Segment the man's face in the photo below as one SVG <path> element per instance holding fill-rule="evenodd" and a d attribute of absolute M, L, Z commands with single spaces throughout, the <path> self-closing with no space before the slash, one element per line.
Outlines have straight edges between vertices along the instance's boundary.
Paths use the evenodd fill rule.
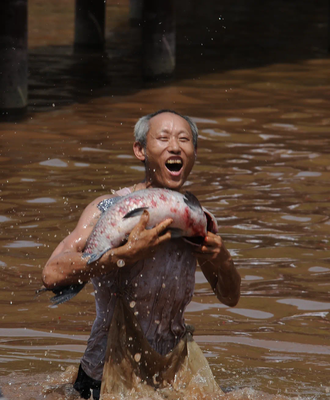
<path fill-rule="evenodd" d="M 170 113 L 162 113 L 152 118 L 149 122 L 150 128 L 147 137 L 146 149 L 144 150 L 145 160 L 147 186 L 158 187 L 165 187 L 174 190 L 179 190 L 186 180 L 191 171 L 195 161 L 195 151 L 192 133 L 188 122 L 176 114 Z"/>

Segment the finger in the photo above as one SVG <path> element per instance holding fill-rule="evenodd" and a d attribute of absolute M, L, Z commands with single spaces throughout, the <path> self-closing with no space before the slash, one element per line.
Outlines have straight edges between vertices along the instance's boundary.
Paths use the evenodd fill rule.
<path fill-rule="evenodd" d="M 157 245 L 158 244 L 159 244 L 167 241 L 171 239 L 171 232 L 169 231 L 164 234 L 158 237 Z"/>
<path fill-rule="evenodd" d="M 202 252 L 211 252 L 217 249 L 218 247 L 216 243 L 212 243 L 208 242 L 207 244 L 204 243 L 201 248 Z"/>
<path fill-rule="evenodd" d="M 202 255 L 204 253 L 199 249 L 195 249 L 192 253 L 196 256 Z"/>
<path fill-rule="evenodd" d="M 211 247 L 209 247 L 204 245 L 199 248 L 198 248 L 193 252 L 200 254 L 209 254 L 214 253 L 214 249 Z"/>
<path fill-rule="evenodd" d="M 135 227 L 133 228 L 132 232 L 137 233 L 139 233 L 145 230 L 147 224 L 149 220 L 149 212 L 146 210 L 144 210 L 141 216 L 139 221 Z"/>
<path fill-rule="evenodd" d="M 146 210 L 144 210 L 141 216 L 140 221 L 145 221 L 147 223 L 149 220 L 150 215 L 148 211 Z"/>
<path fill-rule="evenodd" d="M 209 236 L 209 235 L 204 238 L 203 246 L 205 246 L 211 248 L 217 248 L 221 247 L 221 242 L 220 237 L 216 236 L 217 235 Z"/>
<path fill-rule="evenodd" d="M 160 223 L 161 224 L 156 225 L 154 229 L 157 235 L 158 235 L 169 227 L 173 221 L 173 219 L 169 218 Z"/>

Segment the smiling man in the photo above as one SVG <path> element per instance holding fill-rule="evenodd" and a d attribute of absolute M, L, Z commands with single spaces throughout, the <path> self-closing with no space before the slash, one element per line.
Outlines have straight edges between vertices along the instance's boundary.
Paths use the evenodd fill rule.
<path fill-rule="evenodd" d="M 83 398 L 89 398 L 92 392 L 93 398 L 98 400 L 106 353 L 108 332 L 115 332 L 117 324 L 126 324 L 117 320 L 123 317 L 117 310 L 120 301 L 124 304 L 123 309 L 134 321 L 134 340 L 145 341 L 156 359 L 167 360 L 168 355 L 180 351 L 188 359 L 186 348 L 182 343 L 188 331 L 184 321 L 183 312 L 193 296 L 197 260 L 204 274 L 219 300 L 229 306 L 236 306 L 240 295 L 240 277 L 234 266 L 232 259 L 221 238 L 217 233 L 217 225 L 212 215 L 205 210 L 208 220 L 208 233 L 202 246 L 196 247 L 179 238 L 171 239 L 171 234 L 167 229 L 173 221 L 169 218 L 151 229 L 145 230 L 149 215 L 146 210 L 124 245 L 107 252 L 96 262 L 89 264 L 82 254 L 88 238 L 103 211 L 112 206 L 114 196 L 122 196 L 141 189 L 156 188 L 167 188 L 177 191 L 181 189 L 192 169 L 196 158 L 198 129 L 189 118 L 170 110 L 162 110 L 141 118 L 137 123 L 134 130 L 135 140 L 133 147 L 134 155 L 145 165 L 145 179 L 141 182 L 120 190 L 113 194 L 99 197 L 85 209 L 74 231 L 59 244 L 44 267 L 42 278 L 46 287 L 50 289 L 85 282 L 91 279 L 95 289 L 96 317 L 74 387 L 78 390 Z M 155 381 L 149 385 L 156 387 L 160 386 Z M 118 268 L 121 262 L 125 264 L 124 268 Z"/>

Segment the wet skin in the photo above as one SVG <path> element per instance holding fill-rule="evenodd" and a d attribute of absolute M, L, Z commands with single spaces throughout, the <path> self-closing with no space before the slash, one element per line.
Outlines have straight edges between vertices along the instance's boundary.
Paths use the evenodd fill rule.
<path fill-rule="evenodd" d="M 192 170 L 196 156 L 196 150 L 193 143 L 193 136 L 188 122 L 179 116 L 171 113 L 162 113 L 152 118 L 149 124 L 150 128 L 147 137 L 147 144 L 145 149 L 140 143 L 135 142 L 133 148 L 135 154 L 137 158 L 145 163 L 146 171 L 146 187 L 164 187 L 179 191 Z M 175 170 L 168 168 L 175 163 L 178 168 Z"/>
<path fill-rule="evenodd" d="M 133 149 L 136 157 L 145 163 L 146 171 L 146 187 L 165 187 L 175 190 L 180 190 L 190 173 L 195 162 L 197 151 L 193 143 L 193 136 L 188 122 L 179 116 L 171 113 L 162 113 L 152 118 L 149 123 L 150 128 L 147 137 L 147 143 L 146 148 L 142 147 L 140 143 L 134 143 Z M 228 305 L 235 305 L 239 298 L 239 283 L 240 279 L 234 267 L 229 253 L 223 243 L 221 237 L 209 231 L 201 247 L 194 250 L 194 252 L 205 275 L 214 290 L 219 281 L 218 274 L 218 261 L 224 267 L 223 271 L 227 276 L 221 290 L 221 298 L 218 296 L 221 301 Z M 166 166 L 169 161 L 180 161 L 182 164 L 180 171 L 172 171 Z M 143 232 L 148 220 L 148 214 L 143 215 L 139 224 L 139 229 Z M 236 288 L 233 294 L 232 287 Z M 232 276 L 233 270 L 236 273 Z"/>
<path fill-rule="evenodd" d="M 149 217 L 148 211 L 144 212 L 139 222 L 131 233 L 126 244 L 106 252 L 96 263 L 88 264 L 82 257 L 82 252 L 91 233 L 101 214 L 97 207 L 98 203 L 103 199 L 112 197 L 110 194 L 98 198 L 85 209 L 74 231 L 60 243 L 51 256 L 43 271 L 43 281 L 46 287 L 51 288 L 84 282 L 95 276 L 101 276 L 114 269 L 118 268 L 117 261 L 122 259 L 127 267 L 134 265 L 137 261 L 149 257 L 156 250 L 158 245 L 171 239 L 171 233 L 166 231 L 173 219 L 167 219 L 151 229 L 145 230 Z M 146 171 L 145 180 L 135 186 L 135 190 L 157 187 L 164 187 L 179 191 L 193 168 L 196 156 L 191 129 L 187 121 L 173 113 L 162 113 L 149 120 L 150 126 L 147 136 L 146 148 L 136 141 L 133 146 L 134 155 L 141 161 L 145 163 Z M 223 244 L 221 237 L 209 231 L 203 244 L 195 253 L 203 272 L 220 301 L 227 305 L 232 306 L 237 304 L 240 293 L 240 277 L 233 264 L 230 254 Z M 176 169 L 171 168 L 174 162 Z"/>

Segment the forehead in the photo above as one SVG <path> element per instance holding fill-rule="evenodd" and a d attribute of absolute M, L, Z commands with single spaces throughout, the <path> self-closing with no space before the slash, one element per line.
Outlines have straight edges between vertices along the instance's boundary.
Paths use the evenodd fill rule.
<path fill-rule="evenodd" d="M 178 133 L 182 131 L 192 134 L 190 126 L 188 122 L 183 118 L 178 115 L 171 113 L 166 112 L 159 114 L 150 119 L 149 124 L 149 128 L 150 126 L 149 132 L 157 132 L 166 130 L 172 133 Z"/>

